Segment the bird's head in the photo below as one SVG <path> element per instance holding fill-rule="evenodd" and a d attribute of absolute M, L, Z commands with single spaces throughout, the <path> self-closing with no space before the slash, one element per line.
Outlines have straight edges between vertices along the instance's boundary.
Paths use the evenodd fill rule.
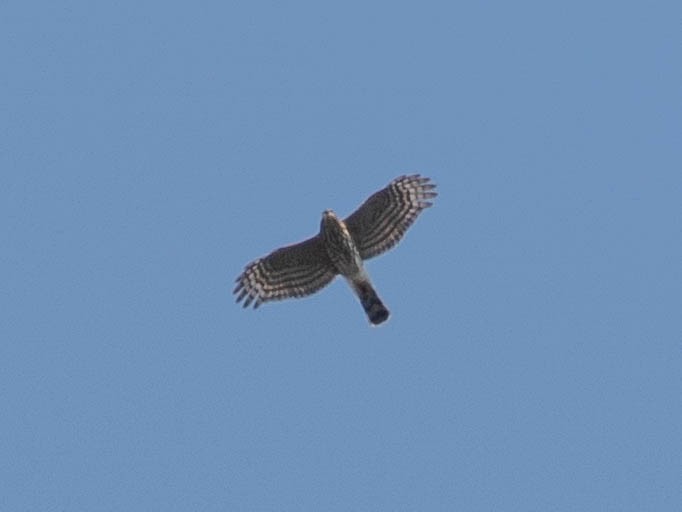
<path fill-rule="evenodd" d="M 333 210 L 325 210 L 322 215 L 321 225 L 321 229 L 324 229 L 325 226 L 338 225 L 339 221 L 336 215 Z"/>

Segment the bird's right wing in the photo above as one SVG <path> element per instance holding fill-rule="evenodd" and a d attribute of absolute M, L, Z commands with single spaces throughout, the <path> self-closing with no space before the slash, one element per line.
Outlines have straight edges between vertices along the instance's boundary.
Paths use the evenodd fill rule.
<path fill-rule="evenodd" d="M 237 303 L 245 299 L 243 306 L 247 307 L 253 302 L 255 309 L 263 302 L 284 299 L 290 297 L 301 297 L 312 294 L 330 283 L 336 275 L 334 268 L 324 248 L 322 238 L 318 235 L 303 242 L 281 248 L 247 265 L 244 271 L 236 280 L 237 284 L 233 292 L 237 295 Z"/>

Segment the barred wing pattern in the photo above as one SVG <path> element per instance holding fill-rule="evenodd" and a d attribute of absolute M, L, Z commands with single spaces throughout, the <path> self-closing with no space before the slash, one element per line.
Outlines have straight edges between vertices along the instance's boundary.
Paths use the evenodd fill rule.
<path fill-rule="evenodd" d="M 427 178 L 416 174 L 408 176 L 402 176 L 392 181 L 388 186 L 372 195 L 352 214 L 345 221 L 363 260 L 379 255 L 394 246 L 403 236 L 406 231 L 412 224 L 423 209 L 432 206 L 430 200 L 438 195 L 434 190 L 436 186 Z"/>
<path fill-rule="evenodd" d="M 237 303 L 245 298 L 243 306 L 248 307 L 253 301 L 254 309 L 264 302 L 284 299 L 290 297 L 300 297 L 312 294 L 330 283 L 336 275 L 334 267 L 326 252 L 322 238 L 318 235 L 303 242 L 281 248 L 249 264 L 241 275 L 236 279 L 237 284 L 233 293 L 238 294 Z"/>

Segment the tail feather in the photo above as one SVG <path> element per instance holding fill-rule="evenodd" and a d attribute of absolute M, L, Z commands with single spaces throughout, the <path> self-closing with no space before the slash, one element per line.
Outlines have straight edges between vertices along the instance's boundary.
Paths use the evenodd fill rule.
<path fill-rule="evenodd" d="M 389 316 L 389 311 L 384 305 L 374 289 L 370 283 L 365 281 L 365 282 L 354 283 L 354 287 L 357 293 L 361 303 L 371 323 L 377 325 L 387 320 Z"/>

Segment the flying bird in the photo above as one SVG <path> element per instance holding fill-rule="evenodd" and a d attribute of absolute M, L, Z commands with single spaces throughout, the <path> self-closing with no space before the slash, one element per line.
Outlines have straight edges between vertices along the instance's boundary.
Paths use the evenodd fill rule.
<path fill-rule="evenodd" d="M 371 323 L 377 325 L 388 319 L 390 313 L 377 294 L 363 265 L 363 261 L 379 255 L 396 245 L 424 208 L 432 206 L 430 200 L 437 196 L 434 185 L 428 178 L 416 174 L 396 178 L 386 187 L 371 196 L 353 213 L 342 221 L 331 209 L 323 212 L 319 233 L 305 241 L 278 249 L 268 255 L 250 263 L 236 280 L 237 284 L 233 292 L 237 302 L 243 301 L 244 308 L 252 305 L 255 309 L 265 302 L 309 295 L 329 284 L 337 275 L 342 275 L 348 282 L 358 297 Z"/>

